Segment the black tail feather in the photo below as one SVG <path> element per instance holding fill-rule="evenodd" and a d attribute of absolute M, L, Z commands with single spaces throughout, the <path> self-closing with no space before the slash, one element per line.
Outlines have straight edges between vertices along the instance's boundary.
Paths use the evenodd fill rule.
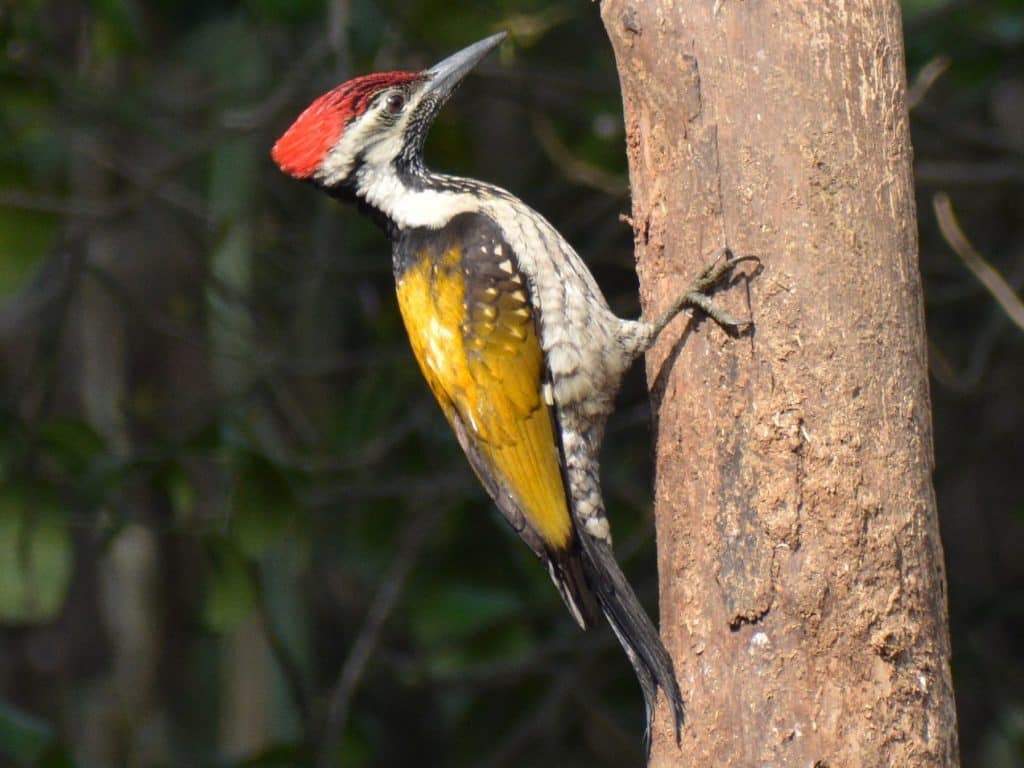
<path fill-rule="evenodd" d="M 658 688 L 663 690 L 668 700 L 673 719 L 676 742 L 680 743 L 684 712 L 683 699 L 675 676 L 673 662 L 664 646 L 656 629 L 620 569 L 609 544 L 583 533 L 581 539 L 584 572 L 602 610 L 624 649 L 634 669 L 644 697 L 646 713 L 645 744 L 649 750 L 651 727 L 654 715 Z"/>
<path fill-rule="evenodd" d="M 548 550 L 546 560 L 551 578 L 570 613 L 581 629 L 585 630 L 595 625 L 600 616 L 582 562 L 579 543 L 574 536 L 569 548 L 558 550 Z"/>

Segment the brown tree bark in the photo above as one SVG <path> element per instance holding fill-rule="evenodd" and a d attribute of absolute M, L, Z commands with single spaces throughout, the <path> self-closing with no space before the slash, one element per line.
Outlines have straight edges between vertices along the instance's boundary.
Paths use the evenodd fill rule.
<path fill-rule="evenodd" d="M 605 0 L 601 11 L 617 60 L 623 92 L 639 274 L 644 311 L 655 314 L 680 292 L 718 246 L 761 257 L 762 272 L 716 295 L 726 308 L 757 323 L 753 336 L 733 341 L 711 322 L 677 321 L 646 359 L 657 419 L 656 495 L 663 632 L 689 706 L 681 750 L 673 744 L 665 708 L 660 709 L 651 764 L 693 766 L 954 766 L 958 761 L 942 554 L 931 475 L 932 437 L 900 13 L 896 0 L 825 3 L 814 0 L 762 3 L 719 0 Z"/>

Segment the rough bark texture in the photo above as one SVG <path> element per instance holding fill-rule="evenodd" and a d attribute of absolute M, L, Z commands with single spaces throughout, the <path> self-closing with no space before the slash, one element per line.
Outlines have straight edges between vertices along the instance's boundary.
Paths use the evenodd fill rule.
<path fill-rule="evenodd" d="M 762 273 L 717 294 L 717 300 L 740 317 L 751 313 L 757 325 L 753 337 L 732 341 L 711 323 L 676 321 L 647 358 L 657 417 L 657 503 L 663 632 L 689 706 L 681 751 L 671 738 L 662 701 L 651 764 L 698 766 L 953 766 L 958 762 L 942 553 L 932 484 L 932 438 L 899 7 L 894 1 L 756 3 L 733 0 L 605 0 L 601 11 L 617 57 L 624 99 L 639 274 L 644 311 L 654 313 L 667 305 L 719 245 L 762 257 Z"/>

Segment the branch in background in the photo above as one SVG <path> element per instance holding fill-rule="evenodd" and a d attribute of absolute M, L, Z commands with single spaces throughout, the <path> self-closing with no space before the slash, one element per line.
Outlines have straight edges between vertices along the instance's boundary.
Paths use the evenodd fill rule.
<path fill-rule="evenodd" d="M 259 617 L 270 651 L 283 675 L 289 696 L 301 720 L 305 740 L 312 745 L 313 728 L 312 711 L 309 697 L 299 663 L 291 652 L 284 637 L 275 623 L 268 604 L 266 588 L 261 570 L 258 566 L 254 566 L 251 573 L 257 592 L 257 601 Z"/>
<path fill-rule="evenodd" d="M 1012 158 L 1019 156 L 1020 152 L 1016 144 L 990 126 L 980 122 L 950 119 L 948 112 L 939 107 L 932 108 L 927 100 L 920 103 L 913 112 L 913 118 L 918 130 L 924 126 L 934 131 L 936 140 L 941 142 L 944 151 L 929 154 L 933 157 L 952 157 L 958 154 L 952 151 L 954 147 L 966 149 L 980 150 L 984 152 L 1009 153 Z"/>
<path fill-rule="evenodd" d="M 411 662 L 404 656 L 396 658 L 396 653 L 381 660 L 403 679 L 412 680 L 416 684 L 428 684 L 433 688 L 464 688 L 477 690 L 485 688 L 503 688 L 521 685 L 524 680 L 532 676 L 552 678 L 563 670 L 567 661 L 574 659 L 582 649 L 594 646 L 596 654 L 618 649 L 611 633 L 591 632 L 580 637 L 578 628 L 572 626 L 570 632 L 557 634 L 553 639 L 538 645 L 525 656 L 475 664 L 463 670 L 439 670 L 427 664 Z M 525 609 L 502 621 L 506 625 L 533 620 L 537 612 Z M 498 624 L 489 624 L 471 635 L 504 630 Z"/>
<path fill-rule="evenodd" d="M 110 171 L 122 179 L 141 189 L 151 189 L 154 196 L 173 207 L 183 211 L 206 226 L 212 228 L 213 223 L 206 209 L 206 202 L 176 178 L 180 169 L 172 167 L 166 174 L 162 183 L 140 170 L 135 162 L 83 135 L 80 148 L 83 154 L 91 159 L 102 169 Z"/>
<path fill-rule="evenodd" d="M 318 765 L 322 768 L 331 768 L 336 765 L 336 752 L 348 718 L 352 703 L 368 664 L 376 648 L 381 630 L 396 604 L 406 580 L 440 515 L 437 505 L 425 510 L 415 510 L 388 570 L 380 582 L 370 602 L 370 607 L 341 670 L 332 692 L 319 753 Z"/>
<path fill-rule="evenodd" d="M 972 245 L 962 230 L 955 216 L 949 196 L 944 191 L 933 195 L 933 206 L 938 222 L 939 228 L 945 240 L 973 274 L 986 288 L 1018 329 L 1024 332 L 1024 305 L 1003 278 Z"/>
<path fill-rule="evenodd" d="M 140 209 L 153 196 L 159 196 L 164 185 L 178 175 L 188 164 L 228 138 L 230 134 L 221 130 L 210 132 L 192 139 L 183 150 L 170 157 L 146 175 L 137 174 L 129 180 L 134 186 L 126 192 L 92 200 L 73 196 L 67 198 L 53 195 L 30 193 L 17 189 L 0 189 L 0 207 L 57 214 L 88 221 L 93 225 L 98 222 L 112 221 Z M 91 228 L 75 232 L 77 239 L 82 239 L 90 234 Z M 188 211 L 188 204 L 180 205 L 180 200 L 174 203 Z"/>
<path fill-rule="evenodd" d="M 537 734 L 559 722 L 559 714 L 577 687 L 583 684 L 585 674 L 588 668 L 589 656 L 581 654 L 576 663 L 566 666 L 549 687 L 547 693 L 535 708 L 532 715 L 522 720 L 517 728 L 508 730 L 506 737 L 498 742 L 491 754 L 481 763 L 485 768 L 496 768 L 508 764 L 520 764 L 514 760 L 532 742 L 540 740 L 535 738 Z"/>
<path fill-rule="evenodd" d="M 927 93 L 938 79 L 947 71 L 951 64 L 951 59 L 945 53 L 933 58 L 925 64 L 914 79 L 907 91 L 906 97 L 908 110 L 913 110 L 921 103 Z"/>
<path fill-rule="evenodd" d="M 624 179 L 597 166 L 577 158 L 558 136 L 551 121 L 539 113 L 534 113 L 532 120 L 533 129 L 545 154 L 567 179 L 575 183 L 595 189 L 613 197 L 624 197 L 628 191 L 628 185 Z"/>
<path fill-rule="evenodd" d="M 342 504 L 378 499 L 419 500 L 438 504 L 441 498 L 470 498 L 479 489 L 475 477 L 467 473 L 448 473 L 444 476 L 416 474 L 405 476 L 396 476 L 392 481 L 374 477 L 370 481 L 326 484 L 300 496 L 302 503 L 313 514 L 323 508 L 332 508 Z"/>
<path fill-rule="evenodd" d="M 315 474 L 347 471 L 369 467 L 385 459 L 399 444 L 424 427 L 428 422 L 425 409 L 412 409 L 409 417 L 381 430 L 354 449 L 341 453 L 319 454 L 300 459 L 296 463 L 303 471 Z"/>
<path fill-rule="evenodd" d="M 331 52 L 326 40 L 320 39 L 312 44 L 281 77 L 281 85 L 263 101 L 251 107 L 223 112 L 219 117 L 220 126 L 204 132 L 182 143 L 183 149 L 146 174 L 128 171 L 129 164 L 115 164 L 113 156 L 106 156 L 105 161 L 134 187 L 124 193 L 97 200 L 80 199 L 34 193 L 16 189 L 0 189 L 0 207 L 51 213 L 90 220 L 108 220 L 117 218 L 140 208 L 152 196 L 156 196 L 210 224 L 200 202 L 185 189 L 164 189 L 187 165 L 219 144 L 239 134 L 249 133 L 263 126 L 280 113 L 299 89 L 307 84 L 311 75 Z"/>
<path fill-rule="evenodd" d="M 921 161 L 916 164 L 915 177 L 919 185 L 943 186 L 958 185 L 973 187 L 985 187 L 1002 184 L 1024 184 L 1024 165 L 1007 157 L 988 161 Z"/>
<path fill-rule="evenodd" d="M 347 40 L 347 36 L 350 27 L 351 5 L 350 0 L 331 0 L 328 6 L 327 13 L 328 28 L 327 37 L 327 42 L 335 61 L 335 67 L 340 80 L 350 77 L 349 66 L 350 59 Z"/>
<path fill-rule="evenodd" d="M 929 338 L 929 367 L 931 372 L 939 382 L 948 388 L 960 392 L 970 392 L 976 387 L 989 367 L 991 356 L 1006 322 L 1004 315 L 999 312 L 992 312 L 984 326 L 976 335 L 972 343 L 966 367 L 960 372 L 941 348 L 938 340 Z M 1024 270 L 1019 267 L 1010 273 L 1010 284 L 1014 291 L 1019 290 L 1024 281 Z"/>
<path fill-rule="evenodd" d="M 292 66 L 277 79 L 281 83 L 266 99 L 254 106 L 226 111 L 220 115 L 220 124 L 231 131 L 249 132 L 261 127 L 279 114 L 300 89 L 307 88 L 314 72 L 328 57 L 332 51 L 327 39 L 321 37 L 306 48 L 305 53 L 297 58 Z"/>
<path fill-rule="evenodd" d="M 504 765 L 521 765 L 525 748 L 542 741 L 541 734 L 553 732 L 564 719 L 560 714 L 574 699 L 579 707 L 579 700 L 585 700 L 594 704 L 595 698 L 587 689 L 591 679 L 589 674 L 594 668 L 594 662 L 604 642 L 610 638 L 590 638 L 578 644 L 572 663 L 564 664 L 552 679 L 545 695 L 534 708 L 532 714 L 520 720 L 516 728 L 509 727 L 504 738 L 497 743 L 489 755 L 479 763 L 486 768 L 499 768 Z M 614 740 L 626 745 L 627 741 L 620 730 L 612 735 Z M 607 714 L 601 710 L 602 720 L 608 721 Z"/>

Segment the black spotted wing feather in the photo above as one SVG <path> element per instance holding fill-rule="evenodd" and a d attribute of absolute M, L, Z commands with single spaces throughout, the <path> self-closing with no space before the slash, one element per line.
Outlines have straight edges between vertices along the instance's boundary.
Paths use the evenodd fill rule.
<path fill-rule="evenodd" d="M 407 232 L 396 245 L 395 266 L 399 304 L 413 350 L 430 388 L 454 430 L 472 466 L 505 517 L 537 554 L 548 560 L 554 580 L 581 625 L 592 612 L 578 562 L 576 533 L 567 503 L 554 415 L 541 395 L 546 369 L 528 286 L 516 258 L 497 226 L 481 215 L 457 216 L 442 232 L 418 231 Z"/>

